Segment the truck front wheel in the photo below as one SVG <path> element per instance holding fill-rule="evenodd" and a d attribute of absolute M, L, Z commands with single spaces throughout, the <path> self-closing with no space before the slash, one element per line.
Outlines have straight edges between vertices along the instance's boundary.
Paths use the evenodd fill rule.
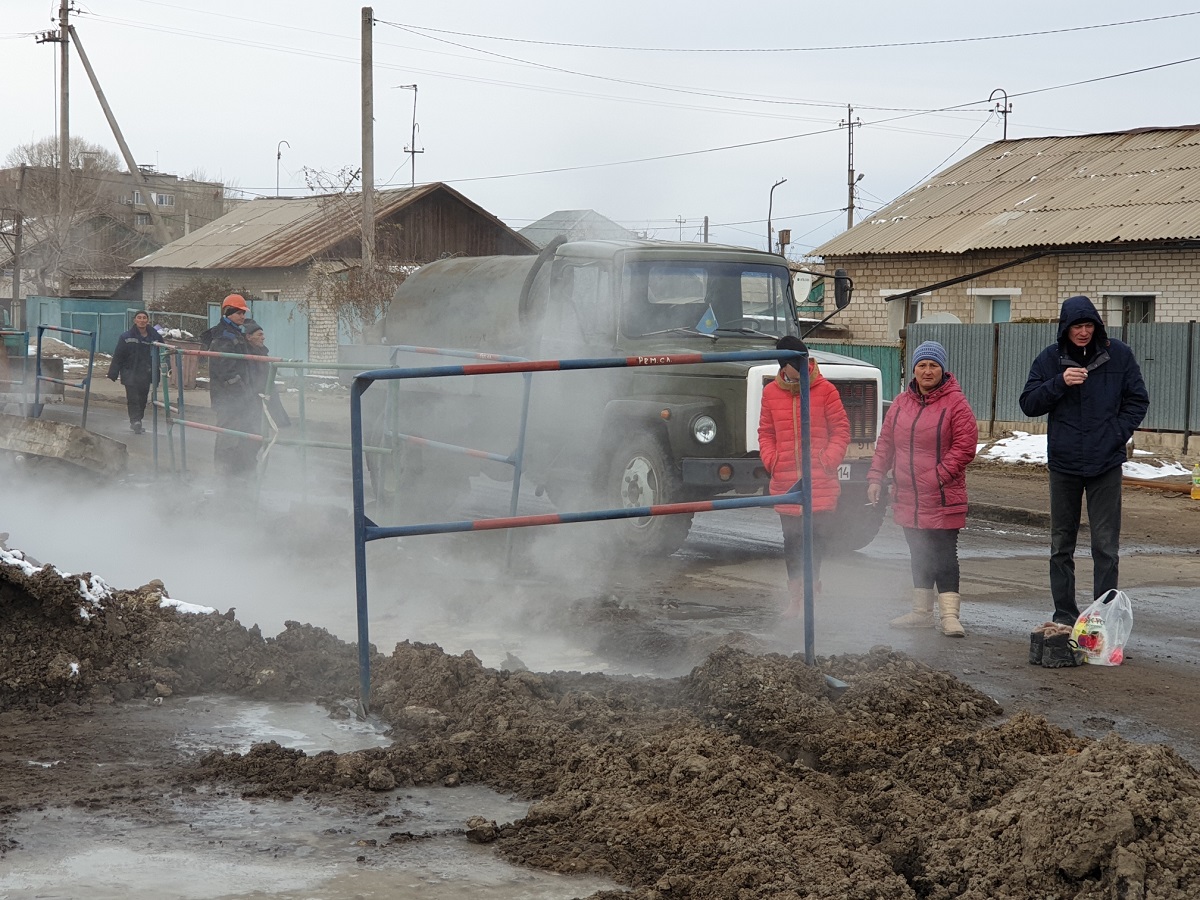
<path fill-rule="evenodd" d="M 605 502 L 613 508 L 626 509 L 681 501 L 682 483 L 660 442 L 652 438 L 636 437 L 622 441 L 613 455 L 605 492 Z M 692 514 L 676 514 L 616 520 L 614 524 L 614 539 L 619 549 L 645 556 L 667 556 L 680 548 L 687 536 L 692 520 Z"/>

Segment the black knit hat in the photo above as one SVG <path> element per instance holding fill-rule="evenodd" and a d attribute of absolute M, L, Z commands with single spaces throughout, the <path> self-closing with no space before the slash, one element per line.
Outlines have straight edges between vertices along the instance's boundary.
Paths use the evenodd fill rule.
<path fill-rule="evenodd" d="M 801 352 L 808 353 L 808 348 L 802 339 L 794 335 L 784 335 L 777 340 L 776 345 L 776 349 L 796 352 Z M 779 364 L 781 368 L 788 364 L 789 360 L 780 360 Z"/>
<path fill-rule="evenodd" d="M 244 320 L 243 326 L 245 334 L 249 335 L 263 330 L 262 326 L 258 324 L 255 320 L 248 318 Z"/>

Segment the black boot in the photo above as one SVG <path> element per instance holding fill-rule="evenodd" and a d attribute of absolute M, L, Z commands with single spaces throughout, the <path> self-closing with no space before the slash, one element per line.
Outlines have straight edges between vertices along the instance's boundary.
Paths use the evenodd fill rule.
<path fill-rule="evenodd" d="M 1042 667 L 1053 668 L 1072 667 L 1082 665 L 1086 657 L 1085 652 L 1079 649 L 1077 644 L 1066 632 L 1047 636 L 1043 639 L 1041 663 Z"/>

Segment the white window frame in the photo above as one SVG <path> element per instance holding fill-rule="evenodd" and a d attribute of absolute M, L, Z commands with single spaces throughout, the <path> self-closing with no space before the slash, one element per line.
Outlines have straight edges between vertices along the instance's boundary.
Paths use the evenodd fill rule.
<path fill-rule="evenodd" d="M 265 290 L 261 292 L 264 300 L 270 302 L 278 302 L 281 298 L 281 290 L 275 289 L 277 290 Z"/>
<path fill-rule="evenodd" d="M 1143 301 L 1149 301 L 1153 306 L 1156 314 L 1158 293 L 1143 291 L 1139 292 L 1101 293 L 1101 316 L 1106 325 L 1114 327 L 1120 327 L 1126 324 L 1125 320 L 1126 302 L 1130 298 Z M 1152 316 L 1151 322 L 1155 320 L 1156 316 Z"/>
<path fill-rule="evenodd" d="M 901 302 L 892 302 L 888 298 L 906 292 L 911 289 L 901 288 L 895 289 L 880 289 L 879 294 L 884 300 L 888 309 L 887 332 L 887 340 L 899 341 L 899 331 L 911 323 L 905 321 L 904 313 L 905 303 Z M 918 320 L 922 317 L 924 299 L 931 295 L 927 292 L 909 298 L 908 305 L 912 323 Z"/>
<path fill-rule="evenodd" d="M 173 207 L 175 204 L 175 198 L 173 194 L 152 193 L 151 196 L 154 202 L 158 206 Z"/>
<path fill-rule="evenodd" d="M 135 213 L 135 226 L 145 227 L 150 226 L 154 223 L 149 213 Z"/>
<path fill-rule="evenodd" d="M 134 190 L 132 196 L 132 201 L 134 205 L 139 205 L 143 204 L 142 194 L 140 190 Z"/>
<path fill-rule="evenodd" d="M 974 288 L 967 288 L 968 296 L 973 297 L 974 307 L 974 322 L 979 323 L 995 323 L 994 312 L 994 300 L 1009 300 L 1010 312 L 1008 321 L 1012 321 L 1012 310 L 1014 298 L 1020 297 L 1022 293 L 1022 288 Z"/>

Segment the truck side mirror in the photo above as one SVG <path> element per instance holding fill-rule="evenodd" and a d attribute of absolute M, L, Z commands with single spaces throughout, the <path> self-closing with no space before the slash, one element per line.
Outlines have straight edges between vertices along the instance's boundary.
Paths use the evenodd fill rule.
<path fill-rule="evenodd" d="M 850 304 L 853 288 L 853 284 L 852 280 L 848 275 L 845 269 L 840 268 L 835 270 L 834 277 L 834 285 L 835 303 L 838 310 L 844 309 Z"/>

